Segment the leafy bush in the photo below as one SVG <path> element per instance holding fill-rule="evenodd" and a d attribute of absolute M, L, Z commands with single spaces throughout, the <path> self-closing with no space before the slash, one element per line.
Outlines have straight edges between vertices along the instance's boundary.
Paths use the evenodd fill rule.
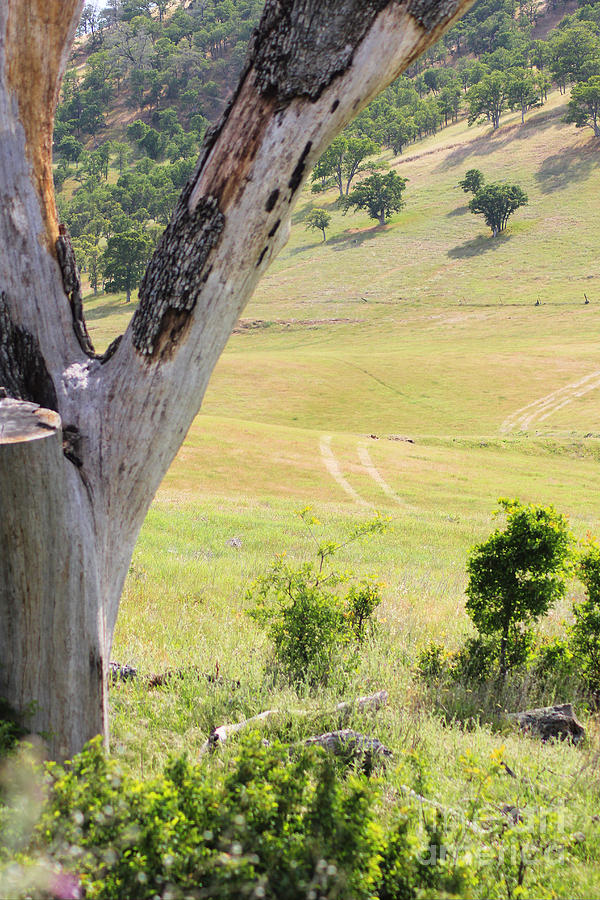
<path fill-rule="evenodd" d="M 430 641 L 420 652 L 417 663 L 416 670 L 419 677 L 426 681 L 439 681 L 443 676 L 447 674 L 451 667 L 452 655 L 442 644 L 432 641 Z"/>
<path fill-rule="evenodd" d="M 19 739 L 26 735 L 26 730 L 18 723 L 18 718 L 14 712 L 4 700 L 0 698 L 0 760 L 9 754 L 15 747 Z"/>
<path fill-rule="evenodd" d="M 553 509 L 521 504 L 518 500 L 500 500 L 499 504 L 506 514 L 506 527 L 497 530 L 484 542 L 474 547 L 468 560 L 467 611 L 478 630 L 477 634 L 466 639 L 458 651 L 451 653 L 441 644 L 431 643 L 421 651 L 416 668 L 418 677 L 434 690 L 433 701 L 449 716 L 464 720 L 479 719 L 496 722 L 499 710 L 518 705 L 537 705 L 575 698 L 582 690 L 581 672 L 587 673 L 588 683 L 594 671 L 594 659 L 600 660 L 600 612 L 589 599 L 575 609 L 575 622 L 568 641 L 562 639 L 546 640 L 535 637 L 530 627 L 565 593 L 565 578 L 570 566 L 572 541 L 565 518 Z M 590 595 L 600 596 L 600 551 L 596 545 L 591 545 L 578 567 L 589 585 Z M 575 664 L 578 655 L 582 662 L 579 673 Z M 596 643 L 594 637 L 594 614 L 597 618 Z"/>
<path fill-rule="evenodd" d="M 454 664 L 453 673 L 455 680 L 466 680 L 480 682 L 493 678 L 497 675 L 499 658 L 501 650 L 501 639 L 497 634 L 490 636 L 479 635 L 467 639 L 454 658 Z M 528 630 L 520 632 L 516 631 L 506 650 L 506 671 L 514 671 L 526 668 L 527 664 L 535 643 L 534 636 Z"/>
<path fill-rule="evenodd" d="M 360 537 L 383 530 L 385 522 L 377 518 L 355 530 L 350 539 L 342 544 L 330 542 L 317 546 L 316 562 L 309 562 L 297 567 L 288 564 L 284 555 L 277 557 L 269 572 L 257 580 L 248 592 L 248 599 L 255 604 L 249 613 L 254 619 L 266 625 L 272 642 L 276 667 L 293 684 L 305 683 L 311 686 L 328 683 L 334 672 L 341 676 L 351 668 L 355 661 L 357 647 L 373 627 L 372 616 L 380 601 L 378 584 L 368 581 L 352 584 L 344 591 L 342 587 L 352 578 L 352 574 L 328 568 L 328 562 L 344 546 Z M 301 515 L 310 527 L 309 510 L 305 510 Z"/>
<path fill-rule="evenodd" d="M 422 864 L 432 842 L 441 847 L 445 837 L 440 828 L 427 830 L 424 841 L 418 837 L 418 812 L 398 808 L 383 825 L 379 783 L 352 773 L 342 778 L 322 749 L 304 748 L 292 754 L 280 743 L 266 747 L 255 735 L 247 738 L 235 759 L 217 771 L 179 759 L 169 762 L 162 776 L 143 783 L 122 772 L 117 761 L 106 758 L 97 739 L 64 768 L 53 766 L 50 800 L 39 829 L 39 839 L 49 848 L 54 859 L 79 875 L 87 898 L 98 900 L 161 898 L 171 900 L 187 897 L 242 898 L 246 897 L 300 900 L 308 897 L 397 900 L 422 896 L 421 888 L 437 889 L 436 897 L 461 888 L 463 869 L 443 862 L 439 851 L 432 862 Z"/>
<path fill-rule="evenodd" d="M 554 694 L 567 692 L 570 700 L 581 685 L 581 681 L 576 659 L 571 646 L 571 641 L 556 637 L 552 639 L 540 641 L 533 652 L 530 670 L 532 675 L 545 687 L 546 691 Z M 563 699 L 567 699 L 566 695 Z"/>
<path fill-rule="evenodd" d="M 484 542 L 474 547 L 467 563 L 468 578 L 466 610 L 480 633 L 497 640 L 499 672 L 504 676 L 511 666 L 511 658 L 522 661 L 525 636 L 529 625 L 546 613 L 565 593 L 565 578 L 568 568 L 571 546 L 571 539 L 566 519 L 553 508 L 522 504 L 519 500 L 499 499 L 499 505 L 506 515 L 505 529 L 498 529 Z"/>
<path fill-rule="evenodd" d="M 573 607 L 574 623 L 570 630 L 570 641 L 579 669 L 588 689 L 597 696 L 600 692 L 600 546 L 596 540 L 590 538 L 584 551 L 579 558 L 577 569 L 579 577 L 586 589 L 587 597 Z"/>

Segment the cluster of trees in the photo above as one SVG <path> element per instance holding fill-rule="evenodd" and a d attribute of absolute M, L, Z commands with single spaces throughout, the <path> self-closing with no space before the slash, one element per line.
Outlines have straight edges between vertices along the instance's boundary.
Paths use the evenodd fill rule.
<path fill-rule="evenodd" d="M 245 56 L 248 38 L 262 8 L 261 0 L 197 0 L 188 7 L 174 7 L 165 0 L 112 0 L 99 12 L 93 3 L 86 6 L 78 28 L 88 55 L 84 71 L 70 68 L 64 80 L 55 129 L 55 188 L 73 190 L 72 179 L 79 183 L 71 200 L 60 198 L 61 218 L 70 225 L 81 267 L 89 272 L 91 286 L 97 290 L 101 281 L 117 284 L 103 265 L 103 252 L 113 235 L 135 232 L 152 247 L 159 229 L 169 220 L 178 192 L 190 173 L 207 125 L 218 116 Z M 464 110 L 470 122 L 488 122 L 496 130 L 506 110 L 518 110 L 524 123 L 527 112 L 542 105 L 553 83 L 562 91 L 572 86 L 566 121 L 600 134 L 600 4 L 585 5 L 564 19 L 544 40 L 532 39 L 532 29 L 540 15 L 536 4 L 525 0 L 479 0 L 468 14 L 434 47 L 365 109 L 346 131 L 337 137 L 315 166 L 312 177 L 313 192 L 334 188 L 345 203 L 353 195 L 357 177 L 362 176 L 358 198 L 373 217 L 382 223 L 398 208 L 381 199 L 385 185 L 400 197 L 403 188 L 381 173 L 378 160 L 384 148 L 400 155 L 407 145 L 453 122 Z M 117 141 L 102 140 L 107 110 L 116 92 L 138 114 Z M 378 210 L 364 199 L 368 192 L 378 196 Z M 554 0 L 551 8 L 560 10 L 560 0 Z M 502 222 L 489 225 L 502 231 Z"/>
<path fill-rule="evenodd" d="M 313 191 L 337 186 L 340 196 L 348 194 L 353 179 L 359 172 L 373 169 L 375 157 L 384 147 L 399 155 L 407 145 L 437 131 L 456 120 L 464 108 L 470 124 L 488 121 L 494 130 L 500 126 L 501 117 L 507 110 L 520 112 L 522 124 L 528 112 L 543 105 L 553 84 L 564 92 L 568 85 L 573 85 L 566 121 L 579 127 L 588 126 L 600 137 L 600 5 L 585 5 L 574 14 L 564 18 L 545 40 L 533 39 L 532 30 L 539 16 L 537 3 L 511 0 L 479 0 L 472 9 L 442 40 L 362 112 L 345 133 L 338 138 L 318 163 L 313 175 Z M 555 0 L 551 9 L 561 8 L 559 0 Z"/>
<path fill-rule="evenodd" d="M 575 13 L 564 18 L 545 40 L 534 39 L 531 32 L 539 16 L 538 4 L 508 0 L 479 0 L 468 14 L 400 80 L 393 85 L 359 117 L 355 127 L 397 152 L 407 143 L 448 124 L 455 119 L 464 104 L 471 122 L 486 120 L 496 129 L 505 110 L 520 110 L 523 122 L 528 110 L 542 105 L 553 83 L 565 92 L 567 85 L 585 82 L 600 73 L 600 5 L 584 5 Z M 562 6 L 558 1 L 550 4 L 553 10 Z"/>
<path fill-rule="evenodd" d="M 128 302 L 132 291 L 138 284 L 144 267 L 162 229 L 170 219 L 179 193 L 192 172 L 195 160 L 190 157 L 160 164 L 140 151 L 132 166 L 128 164 L 135 151 L 128 142 L 105 142 L 96 151 L 78 153 L 72 170 L 61 161 L 56 171 L 61 179 L 67 174 L 81 183 L 70 199 L 58 196 L 57 204 L 61 221 L 68 223 L 79 267 L 88 274 L 91 288 L 96 292 L 101 284 L 108 290 L 126 291 Z M 145 123 L 133 123 L 130 129 L 137 133 L 137 127 Z M 116 176 L 116 182 L 110 183 L 109 176 Z"/>
<path fill-rule="evenodd" d="M 181 116 L 191 129 L 198 130 L 204 116 L 213 120 L 221 113 L 226 97 L 235 83 L 246 54 L 247 42 L 262 10 L 262 0 L 197 0 L 186 8 L 182 4 L 172 12 L 169 0 L 109 0 L 107 6 L 99 12 L 91 2 L 85 6 L 79 29 L 81 35 L 87 35 L 86 49 L 94 51 L 88 61 L 79 98 L 84 114 L 83 128 L 96 134 L 103 124 L 103 108 L 97 104 L 103 92 L 110 96 L 125 90 L 130 107 L 141 111 L 176 105 Z M 101 80 L 90 81 L 90 73 L 101 73 Z"/>
<path fill-rule="evenodd" d="M 376 172 L 360 181 L 352 191 L 341 192 L 340 201 L 345 213 L 351 209 L 357 210 L 365 210 L 371 219 L 375 220 L 381 225 L 385 225 L 388 218 L 404 207 L 405 201 L 403 195 L 408 179 L 400 176 L 392 169 L 383 174 Z M 331 216 L 324 208 L 313 208 L 305 219 L 307 229 L 321 232 L 326 242 L 326 231 L 331 221 Z"/>
<path fill-rule="evenodd" d="M 511 696 L 515 695 L 520 675 L 522 691 L 543 691 L 555 696 L 557 690 L 582 695 L 596 704 L 600 695 L 600 544 L 590 534 L 582 544 L 577 545 L 566 518 L 552 506 L 544 507 L 504 498 L 497 501 L 505 518 L 504 527 L 497 527 L 488 539 L 472 547 L 467 564 L 466 611 L 477 631 L 476 635 L 467 639 L 458 652 L 450 653 L 440 644 L 432 643 L 421 653 L 418 670 L 422 677 L 437 684 L 438 689 L 445 680 L 455 686 L 459 683 L 469 691 L 485 682 L 494 686 L 495 709 L 502 709 L 502 687 L 508 687 Z M 549 639 L 535 633 L 535 627 L 567 593 L 567 580 L 574 575 L 581 581 L 585 598 L 573 602 L 572 623 L 566 626 L 564 636 Z M 517 677 L 512 683 L 506 679 L 510 674 Z"/>
<path fill-rule="evenodd" d="M 92 289 L 106 288 L 126 291 L 129 300 L 160 231 L 171 217 L 178 194 L 191 173 L 206 127 L 219 116 L 246 54 L 248 39 L 263 7 L 261 0 L 199 0 L 187 7 L 174 8 L 168 0 L 110 0 L 102 10 L 90 2 L 84 8 L 78 30 L 87 56 L 84 70 L 70 67 L 64 78 L 54 131 L 55 184 L 61 221 L 68 223 L 79 265 L 88 274 Z M 124 98 L 128 108 L 139 115 L 116 140 L 103 139 L 109 109 L 115 95 Z"/>

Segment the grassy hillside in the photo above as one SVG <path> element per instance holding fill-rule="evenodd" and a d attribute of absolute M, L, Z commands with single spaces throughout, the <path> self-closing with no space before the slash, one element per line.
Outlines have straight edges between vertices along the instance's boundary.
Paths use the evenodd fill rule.
<path fill-rule="evenodd" d="M 553 504 L 568 514 L 577 536 L 600 529 L 597 501 L 600 485 L 600 365 L 596 357 L 600 333 L 597 238 L 600 222 L 598 148 L 587 135 L 561 123 L 565 101 L 558 94 L 522 128 L 515 113 L 495 134 L 460 123 L 419 145 L 418 152 L 388 162 L 409 179 L 406 209 L 383 228 L 337 209 L 334 194 L 316 198 L 306 191 L 295 214 L 290 242 L 264 279 L 216 369 L 203 406 L 152 507 L 138 543 L 122 605 L 113 656 L 146 672 L 193 664 L 242 681 L 234 693 L 188 678 L 166 692 L 123 686 L 113 692 L 113 746 L 143 773 L 156 770 L 171 750 L 196 753 L 211 727 L 272 707 L 287 708 L 299 699 L 264 676 L 265 635 L 246 615 L 246 590 L 278 552 L 300 561 L 313 552 L 313 538 L 294 512 L 310 503 L 323 524 L 316 535 L 342 537 L 377 509 L 391 518 L 391 530 L 346 550 L 340 563 L 384 582 L 379 631 L 347 691 L 351 694 L 387 687 L 391 697 L 390 709 L 368 726 L 399 755 L 417 746 L 431 770 L 433 796 L 467 813 L 474 789 L 463 754 L 483 764 L 502 743 L 504 758 L 528 782 L 493 781 L 493 802 L 561 810 L 563 830 L 586 833 L 586 841 L 561 871 L 555 865 L 546 888 L 528 896 L 599 896 L 600 888 L 595 863 L 600 837 L 593 819 L 598 800 L 593 761 L 598 745 L 597 726 L 588 717 L 588 748 L 544 747 L 512 734 L 497 736 L 484 727 L 469 732 L 432 716 L 410 674 L 418 648 L 433 636 L 455 647 L 470 628 L 463 608 L 467 549 L 492 528 L 491 512 L 499 495 Z M 458 181 L 469 167 L 481 168 L 488 180 L 516 180 L 529 193 L 529 206 L 516 213 L 505 235 L 493 240 L 481 221 L 468 212 Z M 113 295 L 87 300 L 89 329 L 99 346 L 123 329 L 134 306 Z M 314 205 L 327 207 L 333 216 L 326 244 L 302 224 Z M 571 598 L 542 626 L 551 633 L 561 632 Z M 286 720 L 274 723 L 272 733 L 286 735 Z"/>
<path fill-rule="evenodd" d="M 356 450 L 367 439 L 370 454 L 393 490 L 411 504 L 435 506 L 433 479 L 443 457 L 449 472 L 460 472 L 486 508 L 498 492 L 543 492 L 550 469 L 573 464 L 594 471 L 599 430 L 596 385 L 600 378 L 596 354 L 599 327 L 597 281 L 600 266 L 596 247 L 600 213 L 588 200 L 600 187 L 596 142 L 561 121 L 565 100 L 556 92 L 548 105 L 521 127 L 517 114 L 495 133 L 461 123 L 422 143 L 418 153 L 388 161 L 409 179 L 406 209 L 381 229 L 364 216 L 340 213 L 333 191 L 324 198 L 306 192 L 296 212 L 290 241 L 259 287 L 214 374 L 202 412 L 164 486 L 190 492 L 292 494 L 303 500 L 345 501 L 351 509 L 359 505 L 328 473 L 319 450 L 321 434 L 331 434 L 347 479 L 365 503 L 402 510 L 402 505 L 368 474 Z M 519 182 L 529 194 L 529 205 L 515 214 L 505 235 L 493 239 L 481 219 L 470 214 L 457 183 L 468 167 L 481 168 L 488 180 L 503 179 Z M 124 327 L 131 309 L 117 297 L 90 299 L 87 314 L 93 338 L 102 346 Z M 545 493 L 583 517 L 594 514 L 571 482 L 568 487 L 552 486 Z M 302 225 L 310 208 L 325 204 L 333 216 L 326 244 Z M 451 481 L 442 489 L 443 504 L 452 493 Z M 416 442 L 367 438 L 410 437 Z M 541 470 L 530 462 L 539 456 Z"/>

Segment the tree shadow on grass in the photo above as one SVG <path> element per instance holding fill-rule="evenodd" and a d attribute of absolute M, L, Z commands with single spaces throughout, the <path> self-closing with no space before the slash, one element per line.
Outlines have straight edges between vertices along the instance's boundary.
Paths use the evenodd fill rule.
<path fill-rule="evenodd" d="M 445 217 L 449 218 L 458 216 L 463 215 L 469 212 L 469 208 L 468 205 L 462 205 L 447 213 Z"/>
<path fill-rule="evenodd" d="M 504 150 L 516 140 L 521 140 L 530 137 L 533 132 L 540 132 L 555 124 L 560 114 L 555 110 L 550 110 L 530 117 L 525 123 L 501 124 L 497 131 L 489 131 L 482 135 L 464 141 L 457 145 L 437 167 L 434 171 L 441 172 L 449 170 L 462 164 L 471 156 L 476 156 L 480 157 L 491 154 L 499 150 Z"/>
<path fill-rule="evenodd" d="M 355 232 L 346 231 L 331 238 L 330 244 L 335 245 L 332 249 L 337 252 L 355 248 L 361 245 L 365 242 L 378 237 L 386 227 L 378 224 L 370 228 Z"/>
<path fill-rule="evenodd" d="M 476 238 L 471 240 L 448 251 L 448 257 L 462 259 L 477 256 L 489 251 L 495 250 L 504 245 L 511 240 L 511 235 L 504 233 L 494 237 L 491 235 L 480 235 Z"/>
<path fill-rule="evenodd" d="M 289 255 L 293 256 L 313 250 L 317 248 L 325 246 L 325 244 L 322 240 L 318 240 L 309 244 L 304 244 L 300 246 L 294 248 L 289 251 Z"/>
<path fill-rule="evenodd" d="M 543 193 L 550 193 L 565 188 L 571 183 L 586 179 L 598 161 L 597 151 L 600 146 L 600 142 L 589 142 L 583 146 L 564 151 L 546 158 L 535 175 L 535 179 Z"/>
<path fill-rule="evenodd" d="M 84 313 L 86 321 L 92 321 L 102 319 L 114 314 L 118 311 L 134 313 L 138 306 L 138 302 L 133 300 L 128 304 L 124 301 L 117 303 L 113 301 L 92 309 L 84 307 Z"/>
<path fill-rule="evenodd" d="M 335 252 L 351 249 L 355 249 L 366 241 L 377 237 L 382 230 L 381 226 L 377 225 L 371 228 L 361 231 L 354 232 L 346 231 L 328 238 L 326 242 Z M 325 246 L 324 241 L 317 241 L 310 244 L 306 244 L 295 248 L 290 251 L 290 256 L 296 255 L 318 247 Z"/>

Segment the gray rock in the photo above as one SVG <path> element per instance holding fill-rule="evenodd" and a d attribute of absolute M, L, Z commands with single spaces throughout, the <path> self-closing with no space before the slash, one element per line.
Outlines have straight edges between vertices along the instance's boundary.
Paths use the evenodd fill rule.
<path fill-rule="evenodd" d="M 306 745 L 319 745 L 329 752 L 350 761 L 355 760 L 361 762 L 366 771 L 370 772 L 375 762 L 383 762 L 392 756 L 392 752 L 376 738 L 361 734 L 350 729 L 335 731 L 311 737 L 305 741 Z"/>
<path fill-rule="evenodd" d="M 535 709 L 509 714 L 508 719 L 516 722 L 522 730 L 545 741 L 553 739 L 570 740 L 577 745 L 585 736 L 585 729 L 574 713 L 572 703 L 567 703 L 550 707 Z"/>

